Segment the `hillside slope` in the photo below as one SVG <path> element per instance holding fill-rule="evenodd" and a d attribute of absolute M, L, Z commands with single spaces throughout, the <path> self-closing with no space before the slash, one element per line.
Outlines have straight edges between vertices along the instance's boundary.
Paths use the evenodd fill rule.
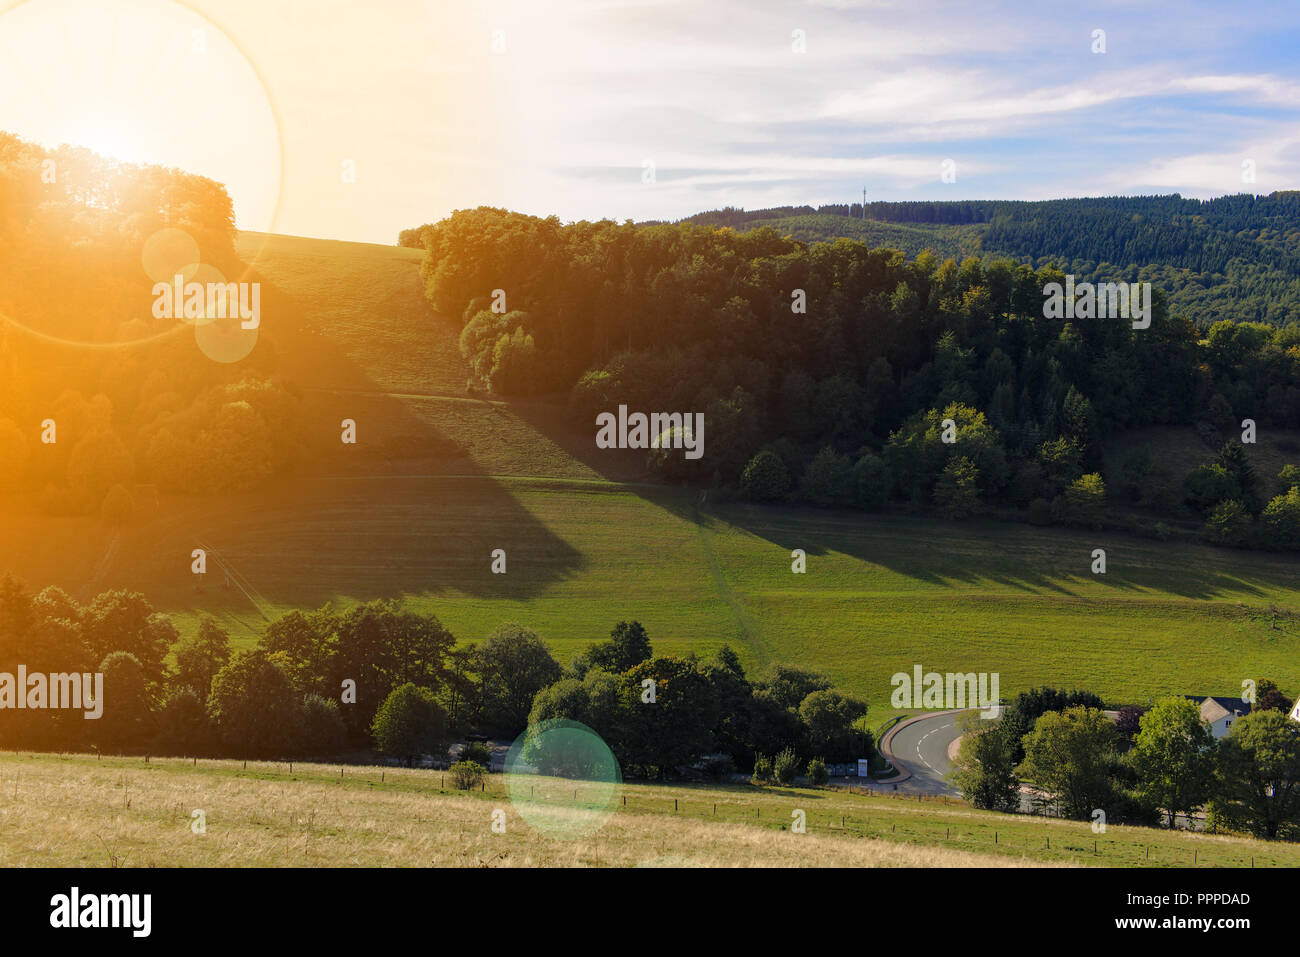
<path fill-rule="evenodd" d="M 1300 579 L 1295 558 L 987 521 L 960 523 L 800 508 L 717 505 L 696 491 L 644 483 L 640 460 L 595 456 L 592 432 L 575 427 L 558 401 L 503 402 L 468 393 L 453 321 L 431 314 L 420 293 L 417 252 L 390 247 L 245 234 L 239 248 L 268 285 L 264 325 L 303 404 L 302 420 L 320 457 L 309 472 L 246 493 L 216 497 L 169 496 L 117 532 L 90 518 L 18 517 L 0 542 L 0 562 L 36 587 L 57 583 L 84 601 L 112 586 L 139 589 L 189 633 L 203 614 L 215 616 L 244 644 L 254 641 L 268 618 L 295 608 L 395 596 L 438 614 L 461 640 L 479 640 L 500 622 L 515 619 L 537 630 L 564 662 L 623 618 L 643 621 L 659 652 L 707 654 L 729 642 L 751 669 L 782 662 L 826 672 L 842 687 L 887 711 L 891 674 L 925 669 L 999 672 L 1003 695 L 1043 683 L 1087 687 L 1114 701 L 1142 701 L 1161 692 L 1230 694 L 1247 678 L 1273 677 L 1285 688 L 1300 686 Z M 218 560 L 200 589 L 189 571 L 191 549 L 202 545 Z M 357 421 L 357 445 L 338 442 L 343 417 Z M 1108 572 L 1091 575 L 1091 551 L 1107 548 Z M 791 574 L 791 550 L 808 553 L 807 574 Z M 491 551 L 507 551 L 507 574 L 490 573 Z"/>

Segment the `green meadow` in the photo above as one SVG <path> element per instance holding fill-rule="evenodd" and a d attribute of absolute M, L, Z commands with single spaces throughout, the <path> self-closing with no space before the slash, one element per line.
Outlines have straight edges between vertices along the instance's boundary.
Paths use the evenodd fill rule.
<path fill-rule="evenodd" d="M 1244 678 L 1273 677 L 1290 693 L 1300 686 L 1300 566 L 1293 557 L 1156 541 L 1112 532 L 1074 532 L 987 520 L 953 523 L 911 517 L 718 503 L 694 489 L 649 484 L 637 456 L 597 451 L 593 431 L 569 420 L 562 399 L 506 403 L 467 390 L 468 373 L 456 349 L 457 322 L 432 314 L 421 295 L 418 252 L 390 247 L 245 234 L 239 247 L 266 285 L 263 326 L 279 356 L 279 371 L 302 395 L 303 438 L 312 455 L 299 475 L 235 497 L 167 497 L 116 532 L 95 519 L 19 516 L 0 546 L 0 562 L 36 587 L 58 583 L 84 601 L 108 587 L 135 587 L 188 632 L 203 614 L 218 618 L 243 645 L 254 641 L 266 619 L 289 610 L 391 597 L 435 613 L 463 640 L 478 640 L 507 619 L 533 627 L 564 662 L 623 618 L 643 621 L 659 652 L 708 654 L 729 642 L 751 669 L 782 662 L 823 672 L 881 712 L 888 707 L 891 675 L 920 663 L 928 670 L 998 672 L 1003 695 L 1043 683 L 1090 688 L 1112 702 L 1139 702 L 1163 692 L 1237 694 Z M 201 586 L 190 572 L 190 552 L 200 546 L 215 557 Z M 343 417 L 357 421 L 358 444 L 346 447 L 337 440 Z M 1107 574 L 1090 572 L 1095 547 L 1107 550 Z M 491 552 L 506 550 L 507 574 L 491 574 Z M 795 548 L 807 553 L 806 574 L 790 570 Z"/>

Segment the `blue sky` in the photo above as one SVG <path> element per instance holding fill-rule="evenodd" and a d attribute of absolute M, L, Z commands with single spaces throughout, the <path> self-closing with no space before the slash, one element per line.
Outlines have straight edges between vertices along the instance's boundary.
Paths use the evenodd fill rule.
<path fill-rule="evenodd" d="M 670 219 L 728 205 L 750 208 L 854 201 L 865 186 L 871 199 L 1035 198 L 1174 192 L 1199 197 L 1300 188 L 1300 2 L 944 2 L 912 0 L 389 0 L 188 0 L 190 8 L 168 0 L 26 0 L 0 0 L 0 86 L 23 89 L 23 96 L 0 98 L 0 127 L 43 143 L 80 142 L 127 159 L 178 166 L 228 183 L 241 228 L 391 243 L 399 231 L 481 203 L 563 218 Z M 1105 30 L 1106 53 L 1093 53 L 1093 31 Z M 942 162 L 954 162 L 956 182 L 941 181 Z M 654 163 L 654 183 L 642 182 L 645 162 Z M 1253 162 L 1255 182 L 1242 181 L 1245 161 Z M 794 31 L 802 31 L 806 52 L 794 52 Z"/>
<path fill-rule="evenodd" d="M 725 205 L 756 206 L 850 201 L 866 190 L 875 199 L 1023 198 L 1173 192 L 1202 197 L 1300 187 L 1300 4 L 970 3 L 850 1 L 664 3 L 602 3 L 569 12 L 573 45 L 517 96 L 551 98 L 571 107 L 541 152 L 554 188 L 519 197 L 518 206 L 563 216 L 670 217 Z M 655 162 L 655 184 L 642 187 L 639 165 L 646 158 Z M 940 180 L 945 158 L 955 163 L 956 182 Z M 792 50 L 793 30 L 804 30 L 806 53 Z M 1105 30 L 1105 53 L 1094 52 L 1094 30 Z M 1242 163 L 1253 160 L 1255 182 L 1243 182 Z"/>

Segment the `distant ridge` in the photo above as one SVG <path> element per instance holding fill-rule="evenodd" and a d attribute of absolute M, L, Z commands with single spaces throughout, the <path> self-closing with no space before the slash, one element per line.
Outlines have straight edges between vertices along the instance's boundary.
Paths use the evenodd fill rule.
<path fill-rule="evenodd" d="M 1203 200 L 1171 195 L 1097 197 L 1036 201 L 990 200 L 867 202 L 865 220 L 861 203 L 745 210 L 731 207 L 694 214 L 681 222 L 746 231 L 767 226 L 807 243 L 846 238 L 900 249 L 911 257 L 928 248 L 941 257 L 1009 258 L 1036 266 L 1054 262 L 1083 280 L 1150 281 L 1168 292 L 1172 308 L 1205 329 L 1220 318 L 1281 325 L 1300 320 L 1300 191 L 1290 190 L 1258 195 L 1244 193 Z"/>

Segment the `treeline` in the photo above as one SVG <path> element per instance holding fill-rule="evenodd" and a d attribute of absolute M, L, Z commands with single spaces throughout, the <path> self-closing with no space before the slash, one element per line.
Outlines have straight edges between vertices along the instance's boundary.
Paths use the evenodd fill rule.
<path fill-rule="evenodd" d="M 121 590 L 105 592 L 83 607 L 55 586 L 33 595 L 10 575 L 0 579 L 0 673 L 104 673 L 102 717 L 88 721 L 81 710 L 0 710 L 0 747 L 239 757 L 322 757 L 371 749 L 409 761 L 420 755 L 444 756 L 451 741 L 468 737 L 515 738 L 529 726 L 553 717 L 582 721 L 602 736 L 629 775 L 667 777 L 705 766 L 714 773 L 753 766 L 757 755 L 787 751 L 803 760 L 847 761 L 874 755 L 871 734 L 857 727 L 867 705 L 836 691 L 823 676 L 780 666 L 763 680 L 749 680 L 733 651 L 724 647 L 713 659 L 655 655 L 645 629 L 638 622 L 619 622 L 606 642 L 597 643 L 563 668 L 537 634 L 516 624 L 503 625 L 482 642 L 462 644 L 436 619 L 379 599 L 345 610 L 294 611 L 268 623 L 255 648 L 235 652 L 227 632 L 206 617 L 184 641 L 168 617 L 156 613 L 142 594 Z"/>
<path fill-rule="evenodd" d="M 1038 201 L 868 202 L 864 221 L 861 203 L 746 210 L 730 208 L 697 214 L 683 222 L 745 230 L 769 224 L 801 240 L 812 241 L 841 236 L 860 239 L 879 231 L 878 223 L 950 228 L 954 242 L 945 242 L 947 231 L 934 234 L 935 249 L 963 245 L 964 227 L 977 227 L 979 253 L 987 259 L 1009 257 L 1035 266 L 1054 265 L 1087 281 L 1150 281 L 1166 291 L 1172 311 L 1204 329 L 1220 319 L 1266 322 L 1280 327 L 1300 317 L 1300 191 L 1280 191 L 1268 195 L 1236 194 L 1205 201 L 1178 196 L 1105 197 Z"/>
<path fill-rule="evenodd" d="M 959 225 L 987 222 L 998 212 L 1034 204 L 991 200 L 987 201 L 919 201 L 897 202 L 875 201 L 866 203 L 866 218 L 884 222 Z M 722 226 L 734 228 L 758 221 L 812 215 L 832 215 L 863 219 L 863 203 L 835 204 L 772 207 L 758 210 L 748 210 L 732 207 L 702 212 L 685 218 L 679 222 L 717 227 Z"/>
<path fill-rule="evenodd" d="M 215 362 L 198 350 L 193 330 L 183 320 L 154 317 L 153 283 L 141 260 L 148 241 L 163 229 L 181 230 L 195 240 L 202 263 L 220 270 L 228 281 L 241 280 L 245 268 L 235 253 L 232 202 L 220 183 L 172 169 L 123 163 L 67 146 L 50 151 L 0 132 L 0 438 L 0 493 L 27 493 L 49 514 L 100 513 L 115 521 L 132 511 L 132 486 L 150 483 L 165 491 L 204 493 L 246 488 L 291 465 L 303 452 L 295 423 L 297 399 L 277 377 L 274 349 L 261 344 L 237 366 Z"/>
<path fill-rule="evenodd" d="M 1114 722 L 1103 712 L 1101 700 L 1089 693 L 1043 688 L 1020 694 L 997 722 L 970 721 L 950 777 L 975 807 L 1008 811 L 1020 810 L 1022 784 L 1028 784 L 1033 806 L 1056 809 L 1062 816 L 1104 824 L 1123 823 L 1176 826 L 1178 819 L 1205 812 L 1207 829 L 1238 831 L 1269 839 L 1300 839 L 1300 725 L 1287 716 L 1292 704 L 1271 681 L 1260 681 L 1251 713 L 1234 720 L 1226 737 L 1216 741 L 1193 700 L 1180 697 L 1162 698 L 1149 709 L 1123 707 Z"/>
<path fill-rule="evenodd" d="M 1208 200 L 1186 199 L 1177 194 L 1128 197 L 1103 197 L 1034 201 L 868 202 L 865 218 L 882 222 L 950 225 L 989 224 L 982 241 L 986 251 L 1034 263 L 1043 258 L 1124 265 L 1164 265 L 1222 274 L 1236 257 L 1300 275 L 1300 191 L 1280 191 L 1268 195 L 1236 194 Z M 701 213 L 682 220 L 686 224 L 735 227 L 755 222 L 816 214 L 863 218 L 862 203 L 809 206 L 789 206 L 749 211 L 732 208 Z"/>
<path fill-rule="evenodd" d="M 1043 286 L 1065 282 L 1060 270 L 999 260 L 940 261 L 926 253 L 909 262 L 898 253 L 847 240 L 806 245 L 765 228 L 743 233 L 692 225 L 568 224 L 481 207 L 421 228 L 427 291 L 435 309 L 464 318 L 461 347 L 482 387 L 505 395 L 566 390 L 576 423 L 591 428 L 598 413 L 617 409 L 703 411 L 707 427 L 706 455 L 694 462 L 663 448 L 652 450 L 647 466 L 666 479 L 706 482 L 756 500 L 784 500 L 878 509 L 892 499 L 956 518 L 989 507 L 1031 509 L 1035 520 L 1096 524 L 1118 486 L 1156 513 L 1192 517 L 1207 504 L 1156 465 L 1137 482 L 1166 482 L 1173 494 L 1133 492 L 1133 475 L 1103 475 L 1103 445 L 1122 431 L 1153 425 L 1192 425 L 1235 430 L 1249 417 L 1261 428 L 1300 428 L 1300 323 L 1277 329 L 1257 323 L 1217 322 L 1203 342 L 1191 323 L 1171 315 L 1159 290 L 1154 291 L 1149 328 L 1134 330 L 1128 320 L 1045 318 Z"/>

